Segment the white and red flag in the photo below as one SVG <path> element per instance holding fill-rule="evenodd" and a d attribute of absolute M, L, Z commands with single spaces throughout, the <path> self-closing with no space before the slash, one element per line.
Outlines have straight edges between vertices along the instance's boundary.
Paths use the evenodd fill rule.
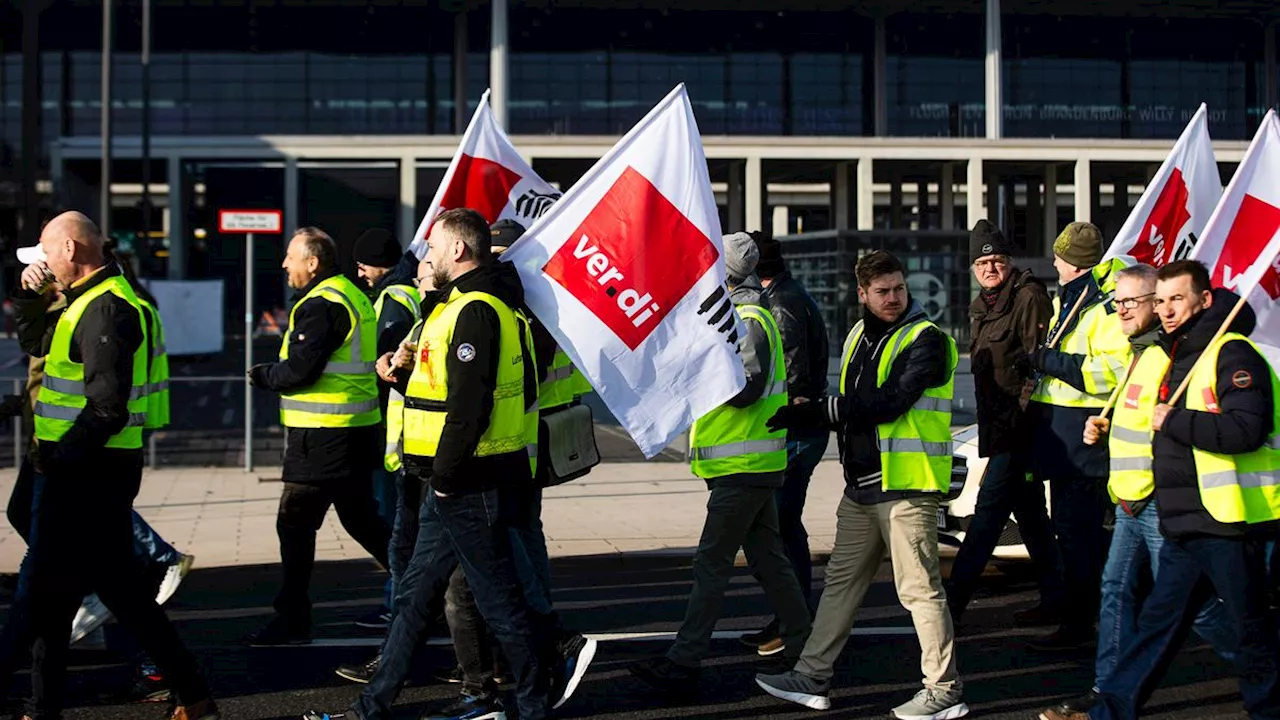
<path fill-rule="evenodd" d="M 684 85 L 680 84 L 640 121 L 503 255 L 520 273 L 528 306 L 546 326 L 647 457 L 653 457 L 697 419 L 738 393 L 745 384 L 743 365 L 735 345 L 741 325 L 728 297 L 719 218 L 699 133 Z"/>
<path fill-rule="evenodd" d="M 463 135 L 462 140 L 422 221 L 409 247 L 421 259 L 427 252 L 426 238 L 432 222 L 443 211 L 464 207 L 476 210 L 491 224 L 500 219 L 512 219 L 527 228 L 562 194 L 541 178 L 514 148 L 506 134 L 496 121 L 489 105 L 489 91 L 486 90 Z"/>
<path fill-rule="evenodd" d="M 1280 279 L 1274 266 L 1263 272 L 1256 283 L 1245 284 L 1240 281 L 1258 260 L 1280 228 L 1280 123 L 1273 109 L 1265 116 L 1246 153 L 1204 229 L 1203 234 L 1189 256 L 1209 267 L 1212 285 L 1246 293 L 1259 321 L 1251 339 L 1272 346 L 1280 346 L 1280 308 L 1275 304 L 1280 297 Z M 1277 356 L 1268 353 L 1270 360 Z"/>
<path fill-rule="evenodd" d="M 1139 263 L 1160 267 L 1174 260 L 1187 257 L 1222 195 L 1222 185 L 1207 126 L 1207 108 L 1203 103 L 1191 120 L 1146 188 L 1115 238 L 1104 258 L 1127 257 Z"/>

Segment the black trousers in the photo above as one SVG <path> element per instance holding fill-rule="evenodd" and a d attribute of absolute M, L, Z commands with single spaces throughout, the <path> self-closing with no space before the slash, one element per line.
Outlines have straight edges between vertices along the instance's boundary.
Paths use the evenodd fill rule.
<path fill-rule="evenodd" d="M 134 556 L 131 507 L 141 481 L 142 453 L 114 453 L 107 459 L 100 458 L 74 466 L 46 468 L 44 489 L 34 514 L 29 553 L 31 568 L 32 697 L 27 713 L 37 720 L 61 717 L 67 672 L 68 629 L 85 594 L 95 590 L 114 616 L 137 640 L 171 683 L 180 704 L 189 705 L 209 698 L 209 692 L 194 659 L 159 606 Z"/>
<path fill-rule="evenodd" d="M 309 585 L 315 561 L 316 536 L 330 507 L 335 507 L 343 527 L 383 568 L 389 568 L 388 553 L 391 530 L 378 513 L 372 492 L 371 476 L 367 469 L 351 476 L 312 484 L 285 482 L 277 517 L 277 531 L 280 543 L 283 578 L 283 583 L 274 603 L 275 610 L 282 619 L 297 628 L 306 629 L 310 628 L 310 612 Z"/>

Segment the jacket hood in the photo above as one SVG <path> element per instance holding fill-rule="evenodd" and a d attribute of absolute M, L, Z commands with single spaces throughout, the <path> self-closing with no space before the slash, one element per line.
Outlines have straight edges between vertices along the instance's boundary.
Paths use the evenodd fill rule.
<path fill-rule="evenodd" d="M 1194 316 L 1171 334 L 1160 331 L 1160 344 L 1170 351 L 1174 342 L 1179 343 L 1180 352 L 1199 352 L 1206 348 L 1218 329 L 1230 314 L 1241 297 L 1235 293 L 1223 288 L 1216 288 L 1212 290 L 1213 303 L 1209 308 Z M 1227 330 L 1249 337 L 1256 327 L 1257 321 L 1256 315 L 1251 305 L 1245 303 Z"/>
<path fill-rule="evenodd" d="M 1149 327 L 1129 337 L 1129 341 L 1130 345 L 1134 351 L 1141 351 L 1157 343 L 1160 337 L 1161 331 L 1161 326 L 1158 318 L 1155 318 Z"/>
<path fill-rule="evenodd" d="M 458 277 L 442 290 L 451 290 L 455 288 L 462 292 L 484 292 L 492 295 L 513 309 L 521 309 L 524 304 L 523 287 L 516 268 L 510 263 L 496 261 L 470 271 Z"/>
<path fill-rule="evenodd" d="M 392 285 L 415 285 L 417 265 L 417 259 L 410 253 L 406 253 L 395 266 L 374 285 L 370 292 L 371 296 L 376 299 L 383 290 Z"/>
<path fill-rule="evenodd" d="M 756 305 L 765 305 L 763 298 L 764 290 L 757 276 L 751 275 L 733 289 L 730 294 L 731 301 L 735 306 L 751 304 Z"/>

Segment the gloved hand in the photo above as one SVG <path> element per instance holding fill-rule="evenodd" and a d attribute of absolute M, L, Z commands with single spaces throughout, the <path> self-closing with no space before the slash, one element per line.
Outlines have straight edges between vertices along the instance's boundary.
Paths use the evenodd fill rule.
<path fill-rule="evenodd" d="M 259 388 L 267 388 L 266 380 L 268 369 L 272 363 L 259 363 L 251 367 L 247 373 L 250 381 L 251 386 Z"/>
<path fill-rule="evenodd" d="M 1022 378 L 1029 378 L 1035 373 L 1043 371 L 1043 359 L 1046 348 L 1039 348 L 1014 358 L 1012 366 L 1015 372 Z"/>
<path fill-rule="evenodd" d="M 813 429 L 822 427 L 828 423 L 827 408 L 828 402 L 826 397 L 809 402 L 784 406 L 765 422 L 768 429 L 774 431 L 785 429 Z"/>

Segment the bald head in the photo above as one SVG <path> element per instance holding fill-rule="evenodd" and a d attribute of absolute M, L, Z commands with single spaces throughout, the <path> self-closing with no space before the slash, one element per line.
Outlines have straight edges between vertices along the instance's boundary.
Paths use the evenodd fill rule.
<path fill-rule="evenodd" d="M 56 216 L 45 225 L 40 238 L 40 244 L 46 256 L 46 263 L 57 279 L 66 287 L 104 265 L 104 241 L 98 226 L 84 214 L 76 211 L 69 211 Z"/>

